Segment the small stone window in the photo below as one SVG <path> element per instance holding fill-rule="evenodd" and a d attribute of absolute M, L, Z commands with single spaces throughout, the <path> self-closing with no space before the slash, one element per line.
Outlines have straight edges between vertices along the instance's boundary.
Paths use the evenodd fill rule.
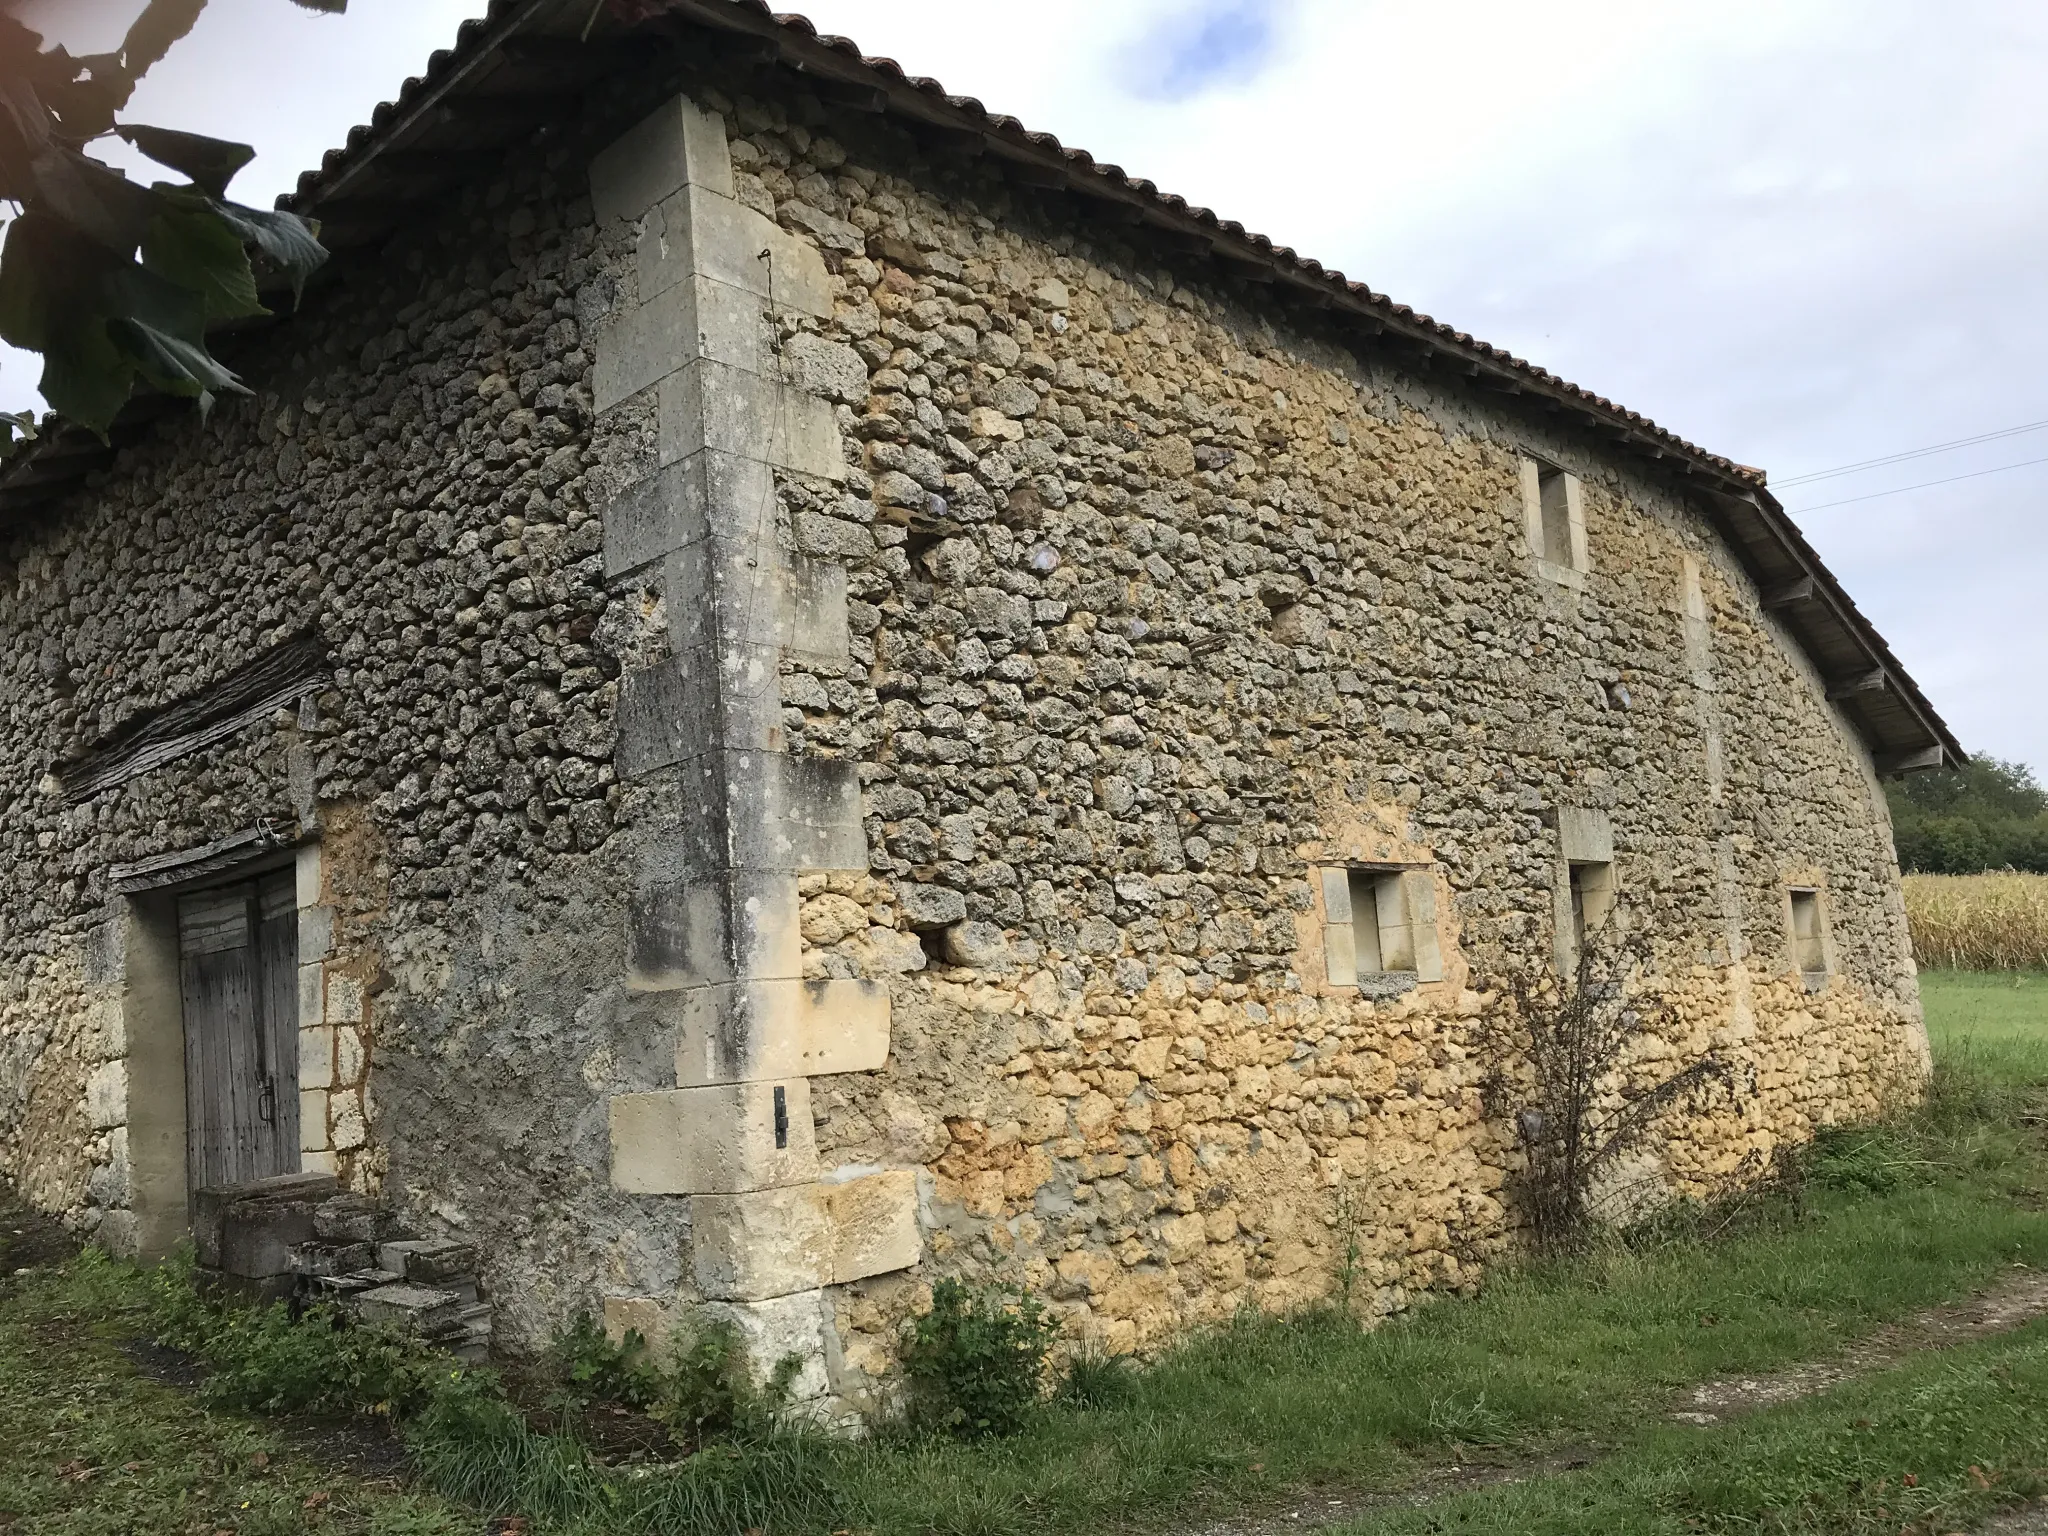
<path fill-rule="evenodd" d="M 1616 906 L 1618 890 L 1613 831 L 1608 813 L 1596 808 L 1566 806 L 1558 809 L 1559 862 L 1555 878 L 1556 959 L 1561 975 L 1575 975 L 1587 941 L 1608 921 Z"/>
<path fill-rule="evenodd" d="M 1522 460 L 1522 491 L 1527 542 L 1541 575 L 1565 585 L 1582 586 L 1589 559 L 1580 479 L 1554 466 L 1531 459 Z"/>
<path fill-rule="evenodd" d="M 1435 886 L 1429 871 L 1387 866 L 1332 866 L 1321 870 L 1327 979 L 1332 985 L 1371 987 L 1383 981 L 1436 981 L 1443 975 L 1435 924 Z"/>
<path fill-rule="evenodd" d="M 1613 863 L 1604 862 L 1571 862 L 1568 867 L 1569 889 L 1573 922 L 1574 957 L 1582 951 L 1588 936 L 1597 932 L 1610 914 L 1615 904 L 1615 879 Z"/>
<path fill-rule="evenodd" d="M 1809 987 L 1816 990 L 1825 985 L 1829 972 L 1827 934 L 1819 890 L 1812 888 L 1795 888 L 1788 891 L 1791 947 L 1794 963 Z"/>

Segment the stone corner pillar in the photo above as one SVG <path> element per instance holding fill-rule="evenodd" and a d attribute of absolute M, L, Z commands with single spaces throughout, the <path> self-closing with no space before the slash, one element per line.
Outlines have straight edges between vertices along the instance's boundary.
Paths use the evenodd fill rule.
<path fill-rule="evenodd" d="M 614 1096 L 609 1106 L 612 1184 L 627 1193 L 692 1199 L 693 1269 L 706 1309 L 739 1329 L 763 1372 L 792 1352 L 806 1361 L 798 1396 L 823 1395 L 827 1286 L 915 1265 L 921 1253 L 914 1171 L 820 1169 L 814 1140 L 809 1077 L 882 1068 L 889 1053 L 889 994 L 878 982 L 804 980 L 798 926 L 798 875 L 868 867 L 856 765 L 787 754 L 780 731 L 780 665 L 785 657 L 842 665 L 849 658 L 845 569 L 783 547 L 777 534 L 777 480 L 840 481 L 847 462 L 830 406 L 786 382 L 775 342 L 777 314 L 832 316 L 832 283 L 817 248 L 737 200 L 723 119 L 679 96 L 594 158 L 589 177 L 598 220 L 631 237 L 620 306 L 594 337 L 597 436 L 653 420 L 654 447 L 603 511 L 606 575 L 658 587 L 669 619 L 669 654 L 620 680 L 617 757 L 620 779 L 641 783 L 658 809 L 628 903 L 628 989 L 671 1001 L 678 1040 L 673 1088 Z"/>

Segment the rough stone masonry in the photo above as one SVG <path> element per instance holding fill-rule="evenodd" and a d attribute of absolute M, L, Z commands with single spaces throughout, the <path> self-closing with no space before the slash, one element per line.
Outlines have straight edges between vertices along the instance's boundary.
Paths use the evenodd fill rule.
<path fill-rule="evenodd" d="M 1014 1281 L 1054 1300 L 1076 1339 L 1138 1350 L 1190 1326 L 1325 1297 L 1348 1272 L 1361 1308 L 1385 1314 L 1425 1291 L 1469 1292 L 1512 1236 L 1513 1136 L 1482 1098 L 1478 1038 L 1503 966 L 1568 963 L 1588 922 L 1644 927 L 1682 1029 L 1624 1065 L 1643 1082 L 1714 1048 L 1741 1088 L 1667 1126 L 1644 1177 L 1668 1193 L 1708 1196 L 1827 1121 L 1866 1114 L 1922 1070 L 1925 1047 L 1888 823 L 1872 753 L 1694 493 L 1589 432 L 1329 328 L 971 156 L 950 158 L 783 67 L 704 54 L 620 67 L 572 126 L 502 156 L 233 354 L 257 396 L 161 423 L 90 481 L 0 531 L 0 1173 L 118 1252 L 161 1253 L 188 1227 L 176 892 L 270 860 L 296 868 L 300 1163 L 397 1207 L 413 1230 L 474 1244 L 503 1338 L 534 1345 L 579 1308 L 650 1333 L 714 1315 L 740 1326 L 763 1360 L 800 1353 L 803 1394 L 857 1408 L 885 1388 L 896 1329 L 942 1273 Z"/>

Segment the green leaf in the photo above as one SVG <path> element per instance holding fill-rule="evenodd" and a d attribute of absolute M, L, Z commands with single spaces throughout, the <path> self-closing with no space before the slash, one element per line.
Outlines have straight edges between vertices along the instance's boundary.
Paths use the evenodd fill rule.
<path fill-rule="evenodd" d="M 173 191 L 142 241 L 141 258 L 145 268 L 202 297 L 208 321 L 230 320 L 268 313 L 259 300 L 253 271 L 240 232 L 202 197 L 181 197 Z"/>
<path fill-rule="evenodd" d="M 213 206 L 237 231 L 240 236 L 279 264 L 292 278 L 295 298 L 302 297 L 305 280 L 328 259 L 329 252 L 319 243 L 317 225 L 291 212 L 252 209 L 226 201 L 216 201 Z"/>
<path fill-rule="evenodd" d="M 8 227 L 4 250 L 0 250 L 0 339 L 22 349 L 40 351 L 45 344 L 51 320 L 59 309 L 58 292 L 64 273 L 57 228 L 46 217 L 30 211 Z"/>
<path fill-rule="evenodd" d="M 113 342 L 102 316 L 81 312 L 56 331 L 43 351 L 45 364 L 40 383 L 41 393 L 53 411 L 104 438 L 113 420 L 129 397 L 136 368 L 135 361 Z"/>
<path fill-rule="evenodd" d="M 256 155 L 252 146 L 191 133 L 139 125 L 117 125 L 115 133 L 150 159 L 179 172 L 212 198 L 224 197 L 228 183 Z"/>
<path fill-rule="evenodd" d="M 208 401 L 215 392 L 250 393 L 237 376 L 211 356 L 203 346 L 130 317 L 115 317 L 107 322 L 107 330 L 149 381 L 167 393 Z"/>
<path fill-rule="evenodd" d="M 158 196 L 103 163 L 61 145 L 50 145 L 34 155 L 29 167 L 36 205 L 111 251 L 124 257 L 134 252 L 157 209 Z"/>
<path fill-rule="evenodd" d="M 206 304 L 201 295 L 143 267 L 131 264 L 110 275 L 103 285 L 108 334 L 132 358 L 151 382 L 170 393 L 203 399 L 213 391 L 247 392 L 236 376 L 210 355 L 205 344 Z"/>

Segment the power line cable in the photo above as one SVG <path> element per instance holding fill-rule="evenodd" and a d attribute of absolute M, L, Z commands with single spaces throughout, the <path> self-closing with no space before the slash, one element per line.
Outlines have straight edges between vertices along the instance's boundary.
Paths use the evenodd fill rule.
<path fill-rule="evenodd" d="M 2031 460 L 1943 478 L 1934 481 L 1905 486 L 1796 509 L 1788 509 L 1795 517 L 1816 511 L 1890 496 L 2042 464 L 2048 464 L 2048 456 Z"/>
<path fill-rule="evenodd" d="M 1886 456 L 1786 478 L 1776 482 L 1773 489 L 1783 489 L 1845 475 L 2037 431 L 2048 427 L 2048 420 L 2031 423 Z"/>

